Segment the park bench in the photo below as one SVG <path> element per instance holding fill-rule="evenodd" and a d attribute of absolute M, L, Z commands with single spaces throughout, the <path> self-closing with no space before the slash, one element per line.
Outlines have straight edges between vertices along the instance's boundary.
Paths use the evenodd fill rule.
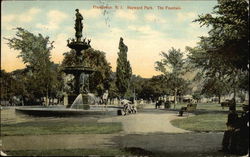
<path fill-rule="evenodd" d="M 179 116 L 182 116 L 184 112 L 187 112 L 188 114 L 188 112 L 196 110 L 197 106 L 197 104 L 195 104 L 191 103 L 186 106 L 188 107 L 182 107 L 179 112 Z"/>

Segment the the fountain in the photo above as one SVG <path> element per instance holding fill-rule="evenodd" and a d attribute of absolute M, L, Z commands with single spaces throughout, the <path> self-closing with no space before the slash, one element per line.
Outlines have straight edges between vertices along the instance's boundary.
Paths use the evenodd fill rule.
<path fill-rule="evenodd" d="M 74 57 L 76 61 L 75 65 L 69 66 L 65 66 L 62 71 L 67 74 L 70 74 L 74 76 L 73 92 L 68 94 L 68 103 L 67 107 L 36 107 L 30 108 L 32 107 L 26 107 L 16 108 L 16 111 L 32 115 L 39 116 L 57 116 L 80 115 L 93 115 L 112 114 L 112 115 L 116 114 L 119 107 L 111 106 L 106 106 L 104 109 L 104 106 L 96 105 L 97 98 L 93 94 L 89 92 L 89 75 L 95 71 L 91 67 L 85 66 L 82 64 L 84 61 L 83 54 L 85 50 L 91 47 L 90 44 L 91 40 L 89 38 L 86 42 L 86 37 L 81 41 L 82 36 L 82 32 L 83 26 L 82 22 L 83 18 L 78 9 L 76 9 L 75 31 L 75 39 L 67 40 L 67 46 L 76 52 Z"/>
<path fill-rule="evenodd" d="M 95 71 L 90 67 L 88 67 L 81 64 L 84 62 L 83 54 L 85 50 L 91 47 L 90 44 L 91 40 L 89 38 L 86 42 L 86 38 L 82 39 L 81 41 L 82 36 L 82 32 L 83 26 L 82 22 L 83 18 L 78 9 L 76 9 L 75 32 L 75 39 L 67 40 L 68 44 L 66 45 L 70 48 L 75 51 L 75 56 L 74 56 L 76 61 L 75 65 L 71 66 L 64 67 L 63 70 L 66 74 L 72 74 L 74 77 L 74 88 L 72 93 L 68 95 L 68 101 L 69 103 L 67 107 L 68 108 L 87 108 L 83 105 L 88 105 L 90 104 L 89 99 L 89 94 L 88 96 L 89 90 L 89 77 L 87 77 Z M 81 100 L 81 103 L 76 103 L 79 105 L 73 105 L 74 101 L 78 97 L 77 101 Z M 81 79 L 82 76 L 85 79 Z M 78 98 L 81 97 L 81 99 Z"/>

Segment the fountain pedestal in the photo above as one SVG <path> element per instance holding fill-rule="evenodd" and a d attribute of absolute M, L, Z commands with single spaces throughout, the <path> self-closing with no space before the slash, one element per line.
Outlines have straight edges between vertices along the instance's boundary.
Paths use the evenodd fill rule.
<path fill-rule="evenodd" d="M 85 43 L 81 42 L 77 42 L 72 44 L 73 43 L 71 43 L 67 45 L 71 48 L 75 48 L 74 50 L 76 51 L 75 56 L 77 61 L 76 65 L 72 66 L 65 66 L 62 71 L 67 74 L 72 74 L 74 77 L 74 86 L 73 93 L 68 94 L 68 103 L 67 107 L 70 108 L 72 104 L 78 95 L 81 94 L 83 95 L 84 104 L 88 104 L 88 98 L 87 94 L 89 91 L 89 82 L 90 81 L 86 80 L 83 82 L 81 82 L 81 75 L 87 76 L 93 73 L 94 71 L 92 68 L 85 66 L 82 65 L 83 63 L 82 53 L 85 48 L 89 48 L 90 46 Z M 82 45 L 86 44 L 85 45 L 85 46 Z M 79 46 L 80 45 L 82 46 Z"/>

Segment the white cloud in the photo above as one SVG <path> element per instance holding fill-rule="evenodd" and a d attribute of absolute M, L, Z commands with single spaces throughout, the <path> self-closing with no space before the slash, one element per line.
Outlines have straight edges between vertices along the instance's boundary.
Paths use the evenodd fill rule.
<path fill-rule="evenodd" d="M 39 23 L 35 26 L 38 28 L 51 30 L 55 30 L 59 28 L 60 23 L 68 17 L 68 15 L 60 11 L 56 10 L 52 10 L 48 12 L 47 15 L 48 22 L 47 24 L 43 24 Z"/>
<path fill-rule="evenodd" d="M 120 10 L 116 12 L 116 17 L 121 18 L 128 20 L 136 20 L 137 18 L 137 16 L 135 12 L 131 11 L 128 11 Z"/>
<path fill-rule="evenodd" d="M 15 15 L 14 14 L 10 14 L 8 15 L 2 16 L 2 22 L 4 23 L 8 23 L 12 22 L 15 18 Z"/>
<path fill-rule="evenodd" d="M 112 33 L 116 34 L 120 34 L 124 32 L 122 29 L 113 27 L 111 30 Z"/>
<path fill-rule="evenodd" d="M 6 30 L 11 30 L 16 27 L 21 27 L 26 23 L 28 23 L 32 21 L 41 10 L 41 9 L 36 8 L 32 8 L 20 14 L 9 14 L 3 15 L 3 13 L 1 17 L 2 19 L 2 28 Z"/>
<path fill-rule="evenodd" d="M 100 9 L 83 9 L 79 11 L 81 12 L 83 17 L 86 18 L 94 18 L 102 16 L 100 15 L 102 14 Z"/>
<path fill-rule="evenodd" d="M 144 18 L 145 18 L 146 21 L 151 22 L 161 23 L 165 23 L 167 21 L 165 19 L 152 13 L 147 13 L 149 14 L 146 14 Z"/>
<path fill-rule="evenodd" d="M 177 15 L 177 21 L 188 21 L 186 20 L 190 21 L 193 21 L 197 16 L 197 14 L 193 12 L 178 12 Z"/>
<path fill-rule="evenodd" d="M 34 18 L 41 10 L 41 9 L 36 8 L 32 8 L 20 14 L 14 14 L 2 15 L 2 21 L 4 24 L 5 22 L 7 26 L 10 23 L 15 22 L 19 22 L 24 23 L 31 22 Z"/>
<path fill-rule="evenodd" d="M 35 8 L 31 8 L 29 11 L 29 13 L 34 15 L 35 14 L 39 13 L 41 10 L 42 9 Z"/>
<path fill-rule="evenodd" d="M 24 23 L 31 22 L 33 20 L 34 16 L 40 12 L 41 10 L 42 9 L 35 8 L 31 8 L 31 9 L 24 13 L 19 15 L 19 21 L 22 22 L 26 22 Z"/>
<path fill-rule="evenodd" d="M 162 33 L 156 30 L 152 29 L 149 25 L 141 26 L 130 25 L 129 24 L 128 29 L 141 33 L 142 35 L 141 37 L 149 36 L 153 38 L 156 37 L 162 36 Z"/>
<path fill-rule="evenodd" d="M 2 28 L 3 28 L 8 31 L 14 30 L 13 29 L 17 26 L 12 25 L 8 23 L 2 23 Z"/>
<path fill-rule="evenodd" d="M 52 61 L 55 61 L 53 62 L 58 63 L 62 61 L 63 59 L 63 53 L 64 53 L 70 50 L 67 46 L 67 42 L 66 40 L 68 37 L 68 35 L 63 33 L 58 34 L 55 38 L 52 38 L 53 41 L 54 39 L 54 47 L 55 47 L 52 51 L 51 55 L 52 57 Z"/>

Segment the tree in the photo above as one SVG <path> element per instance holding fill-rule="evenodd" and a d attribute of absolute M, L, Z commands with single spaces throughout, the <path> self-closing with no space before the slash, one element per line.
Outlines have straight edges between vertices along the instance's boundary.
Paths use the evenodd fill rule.
<path fill-rule="evenodd" d="M 129 97 L 133 97 L 134 101 L 135 100 L 140 98 L 139 94 L 140 96 L 140 94 L 143 90 L 143 88 L 142 87 L 146 79 L 145 79 L 138 75 L 132 75 L 130 82 L 130 90 L 131 96 Z"/>
<path fill-rule="evenodd" d="M 121 38 L 120 37 L 119 49 L 117 61 L 116 76 L 116 86 L 118 90 L 121 97 L 123 98 L 125 94 L 129 88 L 129 86 L 132 74 L 132 70 L 129 61 L 127 59 L 127 55 L 128 47 L 123 43 L 123 39 Z"/>
<path fill-rule="evenodd" d="M 31 93 L 29 100 L 30 99 L 39 99 L 44 96 L 48 97 L 49 93 L 49 89 L 50 90 L 55 79 L 54 78 L 54 74 L 55 74 L 52 69 L 53 64 L 50 60 L 51 51 L 53 48 L 53 42 L 49 42 L 49 37 L 44 37 L 40 34 L 36 35 L 22 28 L 16 28 L 17 30 L 16 37 L 14 37 L 10 39 L 5 39 L 9 42 L 7 43 L 9 47 L 14 49 L 20 51 L 20 54 L 17 56 L 21 58 L 26 66 L 26 70 L 28 70 L 26 78 L 28 83 L 27 87 L 27 91 Z"/>
<path fill-rule="evenodd" d="M 11 74 L 6 72 L 7 71 L 1 70 L 0 85 L 1 94 L 0 97 L 1 95 L 1 100 L 10 101 L 11 101 L 12 97 L 14 96 L 14 92 L 12 84 L 14 83 L 14 79 L 11 76 Z"/>
<path fill-rule="evenodd" d="M 198 102 L 201 100 L 202 96 L 200 92 L 197 91 L 192 94 L 192 98 Z"/>
<path fill-rule="evenodd" d="M 207 47 L 203 47 L 207 54 L 211 54 L 217 57 L 222 61 L 226 63 L 227 67 L 231 67 L 245 71 L 249 71 L 249 23 L 248 19 L 249 11 L 248 5 L 249 1 L 243 0 L 218 0 L 218 5 L 215 6 L 212 14 L 200 15 L 198 19 L 195 20 L 195 22 L 200 22 L 201 26 L 205 25 L 211 27 L 208 37 L 204 37 L 200 40 L 206 43 Z"/>
<path fill-rule="evenodd" d="M 95 71 L 94 73 L 90 75 L 89 80 L 90 91 L 95 92 L 100 96 L 107 90 L 110 88 L 111 74 L 111 68 L 110 64 L 106 59 L 105 52 L 104 52 L 97 50 L 92 49 L 94 48 L 89 48 L 83 52 L 82 59 L 83 57 L 81 65 L 93 68 Z M 65 53 L 64 54 L 64 58 L 62 62 L 62 66 L 72 66 L 76 64 L 75 52 L 73 49 L 72 51 Z"/>
<path fill-rule="evenodd" d="M 227 83 L 226 83 L 222 80 L 221 80 L 216 77 L 212 77 L 214 78 L 208 78 L 204 80 L 204 82 L 202 90 L 202 94 L 209 96 L 209 97 L 216 96 L 218 97 L 218 103 L 222 102 L 221 101 L 221 97 L 224 95 L 229 94 L 230 89 Z"/>
<path fill-rule="evenodd" d="M 189 57 L 190 61 L 193 63 L 195 68 L 202 69 L 205 78 L 203 86 L 204 88 L 203 92 L 207 94 L 212 94 L 212 92 L 219 97 L 223 94 L 228 93 L 228 91 L 233 92 L 235 98 L 237 92 L 240 88 L 248 86 L 249 82 L 242 78 L 247 78 L 248 74 L 249 66 L 249 55 L 248 51 L 249 47 L 249 35 L 248 9 L 248 5 L 247 1 L 243 0 L 236 1 L 232 0 L 219 0 L 218 5 L 214 7 L 212 14 L 200 15 L 198 19 L 194 20 L 194 22 L 199 22 L 203 26 L 210 26 L 209 37 L 202 37 L 197 47 L 193 48 L 187 48 L 191 55 Z"/>
<path fill-rule="evenodd" d="M 157 61 L 156 64 L 156 70 L 161 72 L 165 75 L 166 81 L 167 83 L 168 81 L 169 89 L 170 87 L 173 92 L 174 90 L 175 105 L 177 102 L 177 94 L 180 93 L 180 90 L 185 83 L 186 85 L 186 82 L 182 77 L 185 72 L 185 62 L 183 58 L 183 54 L 180 51 L 180 49 L 177 50 L 173 48 L 169 50 L 168 53 L 162 52 L 161 51 L 161 56 L 164 58 L 160 61 Z"/>
<path fill-rule="evenodd" d="M 153 77 L 149 79 L 145 79 L 142 85 L 142 90 L 140 94 L 143 99 L 147 99 L 147 100 L 151 99 L 151 100 L 155 101 L 160 97 L 171 94 L 171 88 L 169 88 L 165 75 L 156 75 L 158 76 L 153 76 Z"/>

